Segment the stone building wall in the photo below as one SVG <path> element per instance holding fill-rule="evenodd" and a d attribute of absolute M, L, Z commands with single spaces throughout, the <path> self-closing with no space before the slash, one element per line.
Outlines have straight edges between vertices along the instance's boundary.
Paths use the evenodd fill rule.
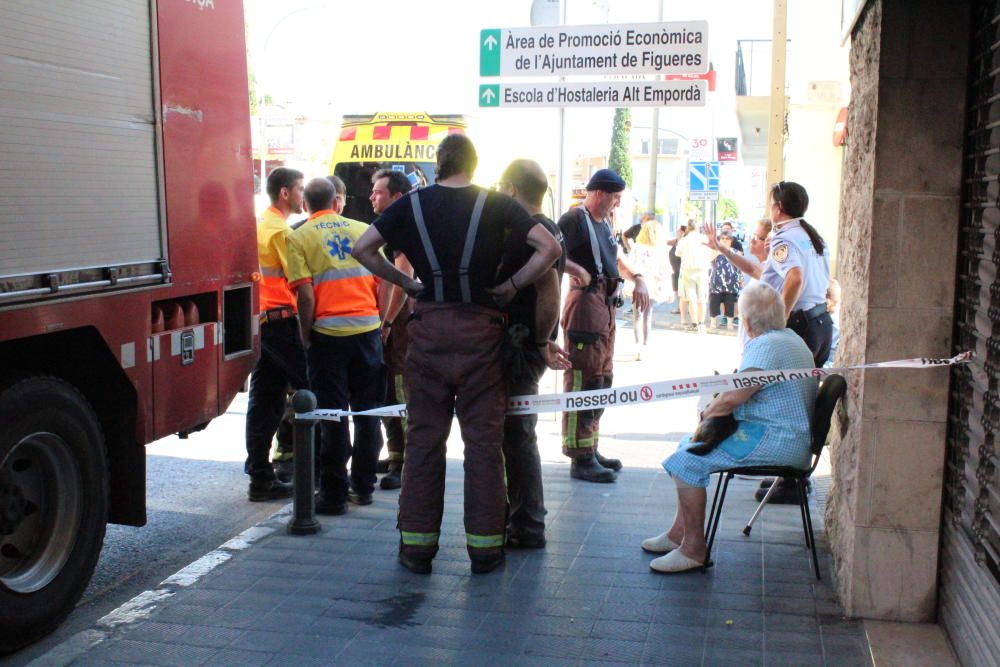
<path fill-rule="evenodd" d="M 838 274 L 843 285 L 842 340 L 837 365 L 915 357 L 942 357 L 950 354 L 960 204 L 962 153 L 969 23 L 967 2 L 940 3 L 933 0 L 871 0 L 852 37 L 851 66 L 852 98 L 849 108 L 849 142 L 845 157 Z M 848 613 L 855 616 L 912 621 L 932 620 L 935 611 L 948 378 L 944 371 L 899 370 L 852 373 L 845 409 L 839 411 L 833 447 L 834 483 L 826 513 L 838 587 Z"/>

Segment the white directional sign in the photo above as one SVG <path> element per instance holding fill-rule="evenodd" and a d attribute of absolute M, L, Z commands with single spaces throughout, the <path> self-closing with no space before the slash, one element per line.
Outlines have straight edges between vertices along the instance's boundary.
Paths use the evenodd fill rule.
<path fill-rule="evenodd" d="M 479 107 L 536 107 L 617 106 L 696 107 L 705 105 L 707 94 L 707 82 L 695 81 L 619 82 L 576 82 L 505 84 L 482 84 L 479 90 Z"/>
<path fill-rule="evenodd" d="M 529 76 L 603 74 L 701 74 L 708 71 L 708 23 L 704 21 L 523 28 L 487 29 L 480 32 L 480 76 Z"/>

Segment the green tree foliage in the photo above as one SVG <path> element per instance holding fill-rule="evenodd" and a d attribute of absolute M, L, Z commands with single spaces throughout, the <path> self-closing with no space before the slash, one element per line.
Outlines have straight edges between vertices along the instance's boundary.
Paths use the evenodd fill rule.
<path fill-rule="evenodd" d="M 738 205 L 732 198 L 721 198 L 718 205 L 718 212 L 717 217 L 720 221 L 729 220 L 736 220 L 739 215 Z"/>
<path fill-rule="evenodd" d="M 631 123 L 630 116 L 630 108 L 616 108 L 613 125 L 609 161 L 609 168 L 617 173 L 627 184 L 631 188 L 633 181 L 630 154 L 630 140 L 629 136 Z"/>

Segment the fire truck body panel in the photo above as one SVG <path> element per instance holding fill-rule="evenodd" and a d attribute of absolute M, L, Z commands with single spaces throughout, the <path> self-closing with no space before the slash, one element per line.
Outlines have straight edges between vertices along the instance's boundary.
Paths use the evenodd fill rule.
<path fill-rule="evenodd" d="M 257 269 L 243 3 L 206 0 L 119 0 L 51 5 L 27 0 L 0 2 L 0 264 L 0 502 L 19 511 L 0 519 L 0 538 L 6 558 L 0 558 L 0 655 L 51 631 L 69 612 L 85 588 L 100 550 L 105 521 L 142 525 L 145 521 L 145 443 L 167 435 L 198 430 L 223 411 L 246 380 L 257 353 Z M 74 534 L 48 546 L 44 535 Z"/>

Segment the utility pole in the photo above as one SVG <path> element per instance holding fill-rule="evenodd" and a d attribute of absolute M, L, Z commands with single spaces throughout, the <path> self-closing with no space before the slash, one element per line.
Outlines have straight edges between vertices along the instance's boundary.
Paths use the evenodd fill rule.
<path fill-rule="evenodd" d="M 659 142 L 659 107 L 654 107 L 653 110 L 651 135 L 649 145 L 649 188 L 647 212 L 655 215 L 656 205 L 657 169 L 657 162 Z M 658 0 L 659 18 L 659 22 L 663 23 L 664 9 L 663 5 L 665 0 Z"/>
<path fill-rule="evenodd" d="M 555 195 L 555 218 L 557 219 L 565 209 L 564 201 L 565 189 L 565 136 L 565 107 L 558 108 L 559 128 L 559 155 L 557 169 L 557 191 Z M 568 0 L 561 0 L 560 4 L 561 20 L 561 25 L 566 25 L 567 21 L 567 12 Z M 566 77 L 560 77 L 560 81 L 564 81 Z"/>
<path fill-rule="evenodd" d="M 769 113 L 766 186 L 783 181 L 784 171 L 783 155 L 784 133 L 784 123 L 786 111 L 785 81 L 786 69 L 787 25 L 787 0 L 774 0 L 773 11 L 771 86 Z M 767 209 L 770 187 L 765 187 L 765 211 Z"/>

